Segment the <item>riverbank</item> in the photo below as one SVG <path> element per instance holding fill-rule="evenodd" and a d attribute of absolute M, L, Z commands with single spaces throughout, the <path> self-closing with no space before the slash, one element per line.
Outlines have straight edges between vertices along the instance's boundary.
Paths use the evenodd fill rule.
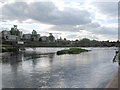
<path fill-rule="evenodd" d="M 120 75 L 118 75 L 118 72 L 113 78 L 107 85 L 106 88 L 118 88 L 118 78 L 120 78 Z"/>
<path fill-rule="evenodd" d="M 120 76 L 120 67 L 118 67 L 118 71 L 115 76 L 113 76 L 112 80 L 107 84 L 106 88 L 120 88 L 119 82 Z M 117 55 L 115 61 L 117 61 L 117 63 L 119 63 L 118 60 L 119 59 L 118 56 L 120 55 Z"/>

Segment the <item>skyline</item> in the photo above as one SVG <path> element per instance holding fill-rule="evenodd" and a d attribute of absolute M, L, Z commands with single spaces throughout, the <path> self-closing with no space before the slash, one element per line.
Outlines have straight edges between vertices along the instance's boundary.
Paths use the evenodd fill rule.
<path fill-rule="evenodd" d="M 19 30 L 22 30 L 23 33 L 27 33 L 32 32 L 33 28 L 35 30 L 42 35 L 48 35 L 48 33 L 54 33 L 52 34 L 56 37 L 54 38 L 59 38 L 61 36 L 62 38 L 66 38 L 70 40 L 72 40 L 86 38 L 98 40 L 104 40 L 117 41 L 118 39 L 118 0 L 115 1 L 117 2 L 92 2 L 89 0 L 87 0 L 79 2 L 79 0 L 69 1 L 71 0 L 45 0 L 47 1 L 38 0 L 35 2 L 31 0 L 31 2 L 15 2 L 14 0 L 11 2 L 7 2 L 7 0 L 1 3 L 0 2 L 0 7 L 2 11 L 1 10 L 0 16 L 2 21 L 1 24 L 2 27 L 0 27 L 2 30 L 2 28 L 6 28 L 10 29 L 14 24 L 17 25 Z"/>

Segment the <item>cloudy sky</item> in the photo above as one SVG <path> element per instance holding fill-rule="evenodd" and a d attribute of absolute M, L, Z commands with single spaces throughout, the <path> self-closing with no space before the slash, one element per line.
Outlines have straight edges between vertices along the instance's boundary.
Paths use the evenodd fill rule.
<path fill-rule="evenodd" d="M 0 24 L 0 30 L 5 29 L 9 30 L 14 24 L 17 25 L 19 30 L 23 31 L 23 33 L 30 33 L 34 29 L 42 36 L 46 35 L 47 37 L 51 32 L 57 38 L 61 38 L 59 37 L 66 38 L 70 40 L 74 40 L 79 39 L 86 38 L 98 40 L 108 40 L 113 41 L 118 39 L 118 0 L 108 0 L 105 2 L 101 0 L 96 2 L 92 0 L 28 0 L 22 0 L 0 0 L 0 10 L 1 10 L 0 14 L 0 18 L 2 21 Z"/>

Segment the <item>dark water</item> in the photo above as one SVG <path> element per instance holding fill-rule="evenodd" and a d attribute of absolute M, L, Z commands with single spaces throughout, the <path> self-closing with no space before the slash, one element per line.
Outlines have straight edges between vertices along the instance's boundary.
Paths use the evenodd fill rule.
<path fill-rule="evenodd" d="M 71 55 L 65 54 L 67 55 L 57 55 L 54 53 L 58 50 L 62 49 L 64 48 L 27 48 L 26 52 L 12 53 L 4 53 L 2 59 L 2 65 L 0 62 L 0 66 L 2 66 L 2 87 L 5 88 L 11 88 L 9 87 L 18 88 L 62 88 L 100 88 L 105 87 L 105 86 L 112 78 L 116 73 L 118 69 L 118 67 L 117 63 L 113 63 L 112 60 L 114 56 L 117 49 L 118 48 L 111 47 L 113 48 L 86 48 L 93 51 L 91 51 L 82 53 L 81 54 Z"/>

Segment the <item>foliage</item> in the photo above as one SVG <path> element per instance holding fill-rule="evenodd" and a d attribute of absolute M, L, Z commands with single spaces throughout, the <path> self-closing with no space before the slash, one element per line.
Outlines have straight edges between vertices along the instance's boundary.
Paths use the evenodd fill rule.
<path fill-rule="evenodd" d="M 89 50 L 78 48 L 69 48 L 71 49 L 66 49 L 59 51 L 57 51 L 57 55 L 66 54 L 79 54 L 79 53 L 88 51 Z"/>
<path fill-rule="evenodd" d="M 50 33 L 49 37 L 48 37 L 51 42 L 55 41 L 54 40 L 54 35 L 53 37 L 52 33 Z"/>
<path fill-rule="evenodd" d="M 89 50 L 78 48 L 71 48 L 68 50 L 68 54 L 78 54 L 82 52 L 88 51 Z"/>
<path fill-rule="evenodd" d="M 32 32 L 32 37 L 37 37 L 37 33 L 34 29 Z"/>
<path fill-rule="evenodd" d="M 19 36 L 19 32 L 20 33 L 18 29 L 12 28 L 11 27 L 10 34 L 13 35 Z"/>

